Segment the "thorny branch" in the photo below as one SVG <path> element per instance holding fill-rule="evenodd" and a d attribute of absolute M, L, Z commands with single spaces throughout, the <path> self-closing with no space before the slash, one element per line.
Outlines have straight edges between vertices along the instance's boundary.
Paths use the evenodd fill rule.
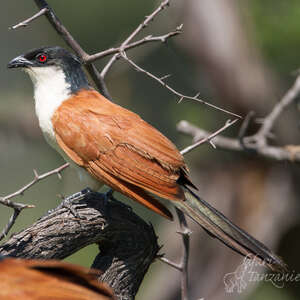
<path fill-rule="evenodd" d="M 57 168 L 43 174 L 39 175 L 36 170 L 32 171 L 34 172 L 34 176 L 33 180 L 16 191 L 3 197 L 0 197 L 0 203 L 6 206 L 10 207 L 14 209 L 14 211 L 11 217 L 10 218 L 8 223 L 0 235 L 0 240 L 2 240 L 8 233 L 11 228 L 14 224 L 18 216 L 23 209 L 28 208 L 32 208 L 35 206 L 26 204 L 11 201 L 11 199 L 17 196 L 23 195 L 25 191 L 32 187 L 34 185 L 38 182 L 52 175 L 58 175 L 59 178 L 61 178 L 61 172 L 70 165 L 68 164 L 70 163 L 66 163 L 61 166 Z"/>
<path fill-rule="evenodd" d="M 238 121 L 238 119 L 236 119 L 232 121 L 228 119 L 224 126 L 219 129 L 213 133 L 204 138 L 201 139 L 197 141 L 193 144 L 189 146 L 182 150 L 181 149 L 181 154 L 184 155 L 199 146 L 207 142 L 210 142 L 213 146 L 215 149 L 215 145 L 212 140 L 215 137 Z"/>
<path fill-rule="evenodd" d="M 168 6 L 170 1 L 169 0 L 165 0 L 163 1 L 162 1 L 158 8 L 157 8 L 148 16 L 146 16 L 145 20 L 140 24 L 138 26 L 125 40 L 122 44 L 121 44 L 119 53 L 123 52 L 125 49 L 126 45 L 128 45 L 136 35 L 150 23 L 155 17 L 157 15 L 166 7 Z M 116 61 L 119 55 L 120 54 L 115 54 L 109 61 L 105 67 L 103 69 L 100 75 L 104 78 L 112 64 Z"/>
<path fill-rule="evenodd" d="M 37 13 L 31 17 L 19 23 L 18 24 L 11 27 L 8 29 L 13 29 L 13 30 L 17 29 L 21 27 L 25 27 L 29 25 L 29 23 L 30 23 L 36 19 L 43 15 L 47 12 L 48 12 L 48 8 L 46 7 L 42 9 Z"/>
<path fill-rule="evenodd" d="M 242 118 L 241 116 L 224 109 L 205 101 L 199 98 L 199 93 L 198 93 L 194 96 L 188 96 L 181 93 L 177 91 L 164 82 L 164 79 L 166 79 L 166 75 L 160 78 L 142 68 L 130 59 L 127 56 L 125 52 L 121 52 L 121 57 L 125 60 L 131 65 L 138 71 L 143 73 L 150 77 L 159 83 L 174 94 L 179 98 L 179 103 L 185 99 L 189 100 L 193 100 L 205 105 L 213 108 L 216 110 L 218 110 L 230 115 L 234 116 L 240 119 Z"/>
<path fill-rule="evenodd" d="M 298 76 L 293 85 L 282 98 L 274 107 L 270 113 L 265 117 L 262 125 L 255 135 L 245 137 L 241 136 L 238 139 L 234 138 L 225 137 L 221 135 L 214 137 L 213 144 L 221 149 L 243 152 L 247 149 L 259 156 L 270 159 L 280 161 L 300 162 L 300 145 L 273 146 L 268 144 L 267 139 L 277 119 L 284 111 L 287 106 L 294 102 L 300 93 L 300 76 Z M 187 121 L 180 121 L 177 125 L 177 130 L 193 137 L 194 142 L 204 139 L 208 139 L 213 133 L 206 131 L 191 124 Z M 253 114 L 251 112 L 246 119 L 242 132 L 245 133 Z"/>

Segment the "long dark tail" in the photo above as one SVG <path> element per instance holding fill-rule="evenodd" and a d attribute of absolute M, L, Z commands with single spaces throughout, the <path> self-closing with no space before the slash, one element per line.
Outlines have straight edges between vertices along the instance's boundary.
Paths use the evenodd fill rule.
<path fill-rule="evenodd" d="M 174 203 L 176 206 L 201 226 L 210 234 L 218 239 L 233 250 L 251 259 L 257 259 L 262 262 L 273 270 L 282 272 L 287 270 L 287 266 L 283 261 L 264 245 L 234 224 L 222 214 L 205 201 L 201 199 L 189 189 L 185 187 L 184 190 L 186 200 Z"/>

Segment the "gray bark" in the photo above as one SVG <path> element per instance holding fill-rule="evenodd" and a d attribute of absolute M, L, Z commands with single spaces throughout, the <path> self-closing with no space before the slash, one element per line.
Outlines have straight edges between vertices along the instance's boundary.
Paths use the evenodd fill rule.
<path fill-rule="evenodd" d="M 80 249 L 90 244 L 97 243 L 100 251 L 91 267 L 99 269 L 103 272 L 99 279 L 113 288 L 119 299 L 134 299 L 142 280 L 150 265 L 157 256 L 159 249 L 153 227 L 134 214 L 131 209 L 115 199 L 105 202 L 102 194 L 91 193 L 78 203 L 70 205 L 77 212 L 75 217 L 69 208 L 61 205 L 49 212 L 28 228 L 14 235 L 0 247 L 0 254 L 14 257 L 44 259 L 62 259 L 74 253 Z"/>

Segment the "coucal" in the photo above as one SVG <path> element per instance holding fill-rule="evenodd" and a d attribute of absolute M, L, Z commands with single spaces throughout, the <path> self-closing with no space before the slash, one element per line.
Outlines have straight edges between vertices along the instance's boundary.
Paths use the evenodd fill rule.
<path fill-rule="evenodd" d="M 192 192 L 191 188 L 195 188 L 188 176 L 188 169 L 181 154 L 169 139 L 134 113 L 108 100 L 90 86 L 82 67 L 80 59 L 65 49 L 58 47 L 45 47 L 35 49 L 15 58 L 8 64 L 8 68 L 21 68 L 28 73 L 33 82 L 36 113 L 43 133 L 48 143 L 61 154 L 66 161 L 78 171 L 80 179 L 93 190 L 97 190 L 104 184 L 121 193 L 135 200 L 157 213 L 171 220 L 173 216 L 166 207 L 158 201 L 157 196 L 168 200 L 199 224 L 209 233 L 240 254 L 263 260 L 271 269 L 284 269 L 285 265 L 279 257 L 274 254 L 260 242 L 235 225 L 222 214 Z"/>
<path fill-rule="evenodd" d="M 52 260 L 32 260 L 9 258 L 0 258 L 0 299 L 11 300 L 55 300 L 53 299 L 68 300 L 74 299 L 81 300 L 111 300 L 116 299 L 112 291 L 108 286 L 97 279 L 101 272 L 97 270 L 90 269 L 60 261 Z"/>

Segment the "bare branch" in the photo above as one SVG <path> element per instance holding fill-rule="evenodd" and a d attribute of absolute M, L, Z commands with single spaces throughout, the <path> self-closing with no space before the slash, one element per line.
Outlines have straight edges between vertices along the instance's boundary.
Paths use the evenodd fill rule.
<path fill-rule="evenodd" d="M 7 236 L 8 233 L 14 224 L 21 211 L 21 209 L 16 209 L 15 207 L 14 211 L 7 224 L 4 228 L 1 234 L 0 235 L 0 241 Z"/>
<path fill-rule="evenodd" d="M 31 17 L 9 28 L 10 29 L 14 30 L 19 28 L 21 27 L 25 27 L 29 25 L 29 23 L 30 23 L 36 19 L 43 15 L 47 12 L 48 12 L 48 8 L 46 7 L 42 9 L 37 13 Z"/>
<path fill-rule="evenodd" d="M 119 53 L 115 54 L 109 61 L 105 67 L 103 69 L 100 75 L 104 78 L 112 65 L 117 59 L 120 53 L 124 51 L 126 46 L 131 42 L 134 37 L 152 21 L 164 8 L 168 6 L 170 1 L 169 0 L 165 0 L 161 2 L 161 3 L 150 15 L 146 17 L 144 21 L 129 35 L 125 41 L 121 44 Z"/>
<path fill-rule="evenodd" d="M 274 106 L 272 110 L 267 117 L 265 117 L 262 125 L 260 129 L 256 135 L 256 138 L 259 139 L 263 140 L 263 142 L 266 142 L 266 140 L 269 134 L 273 128 L 275 123 L 280 115 L 281 115 L 286 108 L 288 106 L 297 98 L 300 93 L 300 75 L 298 75 L 295 81 L 293 86 L 292 86 L 278 103 Z"/>
<path fill-rule="evenodd" d="M 159 260 L 175 269 L 181 272 L 182 272 L 182 268 L 181 264 L 173 263 L 175 262 L 171 261 L 165 257 L 163 256 L 157 258 L 159 259 Z"/>
<path fill-rule="evenodd" d="M 181 149 L 181 154 L 183 155 L 191 151 L 197 147 L 201 145 L 206 142 L 212 142 L 211 140 L 229 127 L 231 126 L 239 120 L 240 119 L 236 119 L 232 121 L 228 119 L 224 126 L 219 129 L 213 133 L 206 137 L 201 139 L 198 141 L 182 150 Z M 213 144 L 212 146 L 214 147 L 215 145 Z"/>
<path fill-rule="evenodd" d="M 30 182 L 16 191 L 10 194 L 3 197 L 0 197 L 0 203 L 6 206 L 10 207 L 14 209 L 14 212 L 10 218 L 7 225 L 5 227 L 0 235 L 0 240 L 2 240 L 8 233 L 14 224 L 21 211 L 26 208 L 33 208 L 36 206 L 11 201 L 11 199 L 17 196 L 23 195 L 26 190 L 27 190 L 35 184 L 40 181 L 50 176 L 56 174 L 60 179 L 61 177 L 60 173 L 65 169 L 65 168 L 69 166 L 69 163 L 65 163 L 65 164 L 55 169 L 40 175 L 38 175 L 37 171 L 33 169 L 34 175 L 34 179 Z"/>
<path fill-rule="evenodd" d="M 300 148 L 296 145 L 290 145 L 283 147 L 278 147 L 266 145 L 258 146 L 252 138 L 254 137 L 248 137 L 243 140 L 247 148 L 255 150 L 254 153 L 262 157 L 278 161 L 300 162 Z M 182 133 L 192 136 L 196 141 L 209 137 L 212 133 L 197 127 L 198 126 L 193 125 L 187 121 L 180 121 L 177 125 L 177 130 Z M 242 152 L 244 151 L 244 147 L 243 147 L 238 139 L 230 138 L 219 135 L 214 138 L 214 143 L 217 147 L 221 149 Z"/>
<path fill-rule="evenodd" d="M 198 93 L 194 96 L 193 97 L 184 95 L 171 87 L 167 84 L 161 79 L 137 65 L 137 64 L 127 57 L 126 53 L 122 52 L 121 54 L 122 58 L 128 62 L 128 63 L 134 67 L 134 69 L 145 74 L 155 80 L 171 92 L 180 98 L 179 102 L 180 102 L 185 99 L 192 100 L 199 102 L 204 105 L 208 106 L 225 113 L 236 117 L 240 119 L 242 118 L 241 116 L 212 104 L 198 98 L 199 97 L 199 93 Z"/>
<path fill-rule="evenodd" d="M 111 48 L 101 52 L 90 55 L 89 54 L 85 60 L 87 64 L 104 57 L 114 54 L 119 54 L 120 52 L 135 48 L 142 45 L 149 43 L 158 42 L 165 42 L 170 38 L 175 36 L 181 33 L 182 31 L 182 25 L 181 25 L 177 27 L 175 31 L 170 32 L 164 35 L 158 36 L 154 36 L 150 35 L 145 37 L 144 38 L 137 41 L 129 44 L 122 47 L 122 46 L 115 48 Z"/>
<path fill-rule="evenodd" d="M 175 208 L 178 218 L 180 227 L 180 231 L 178 233 L 182 236 L 183 246 L 182 253 L 181 262 L 177 264 L 162 256 L 158 257 L 162 262 L 181 272 L 181 299 L 184 300 L 188 300 L 188 264 L 189 258 L 190 238 L 191 232 L 187 224 L 187 222 L 185 216 L 182 211 L 178 210 L 180 209 Z"/>
<path fill-rule="evenodd" d="M 187 222 L 185 216 L 182 211 L 176 208 L 176 212 L 179 220 L 180 228 L 181 231 L 179 232 L 182 236 L 183 246 L 181 264 L 180 262 L 181 273 L 182 271 L 181 280 L 181 299 L 184 300 L 188 300 L 188 264 L 189 258 L 190 240 L 189 235 L 190 237 L 191 232 L 189 228 L 188 227 Z"/>
<path fill-rule="evenodd" d="M 43 9 L 46 8 L 48 9 L 45 15 L 50 23 L 51 23 L 53 27 L 57 32 L 58 34 L 62 36 L 66 43 L 84 60 L 84 59 L 87 55 L 87 53 L 83 50 L 79 44 L 73 37 L 63 24 L 61 22 L 52 9 L 45 0 L 34 0 L 39 9 Z"/>
<path fill-rule="evenodd" d="M 39 175 L 37 174 L 36 170 L 32 171 L 34 172 L 34 179 L 30 182 L 16 191 L 6 196 L 0 198 L 0 203 L 13 208 L 18 208 L 20 207 L 15 207 L 9 200 L 17 196 L 21 195 L 27 190 L 35 184 L 40 181 L 52 175 L 59 175 L 62 171 L 63 170 L 69 166 L 69 163 L 66 163 L 61 166 L 57 168 L 43 174 Z"/>

